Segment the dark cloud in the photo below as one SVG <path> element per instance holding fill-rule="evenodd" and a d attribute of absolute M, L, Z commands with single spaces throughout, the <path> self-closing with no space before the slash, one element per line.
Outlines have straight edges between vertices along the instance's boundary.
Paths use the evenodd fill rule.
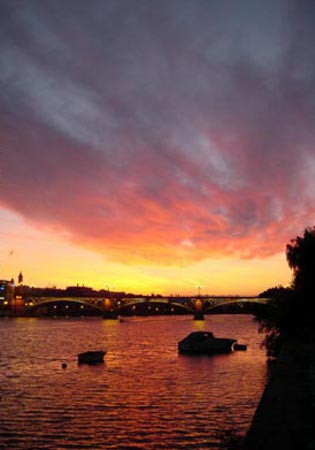
<path fill-rule="evenodd" d="M 159 1 L 27 1 L 10 0 L 0 2 L 0 108 L 3 138 L 1 142 L 5 173 L 2 192 L 2 206 L 18 212 L 29 220 L 67 231 L 71 239 L 120 258 L 122 253 L 133 253 L 138 257 L 167 260 L 174 254 L 174 259 L 202 258 L 214 252 L 237 252 L 247 256 L 271 254 L 282 249 L 287 239 L 315 221 L 313 206 L 315 162 L 314 141 L 315 96 L 314 92 L 315 4 L 310 1 Z"/>

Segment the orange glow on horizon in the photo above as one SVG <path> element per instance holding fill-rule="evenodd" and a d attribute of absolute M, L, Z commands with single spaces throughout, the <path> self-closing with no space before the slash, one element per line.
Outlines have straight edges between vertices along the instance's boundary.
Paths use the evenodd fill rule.
<path fill-rule="evenodd" d="M 63 288 L 72 285 L 82 284 L 98 289 L 106 289 L 143 294 L 180 295 L 198 295 L 196 286 L 202 286 L 200 295 L 257 295 L 265 289 L 278 285 L 288 285 L 291 280 L 291 274 L 286 263 L 284 254 L 278 254 L 265 258 L 242 259 L 235 257 L 220 257 L 208 258 L 198 261 L 191 261 L 184 265 L 176 265 L 170 258 L 170 264 L 155 264 L 149 260 L 144 264 L 125 264 L 125 258 L 120 262 L 114 262 L 100 254 L 74 245 L 55 235 L 45 233 L 24 223 L 18 216 L 6 212 L 2 217 L 1 278 L 7 279 L 16 278 L 22 268 L 25 284 L 43 287 L 47 286 Z"/>

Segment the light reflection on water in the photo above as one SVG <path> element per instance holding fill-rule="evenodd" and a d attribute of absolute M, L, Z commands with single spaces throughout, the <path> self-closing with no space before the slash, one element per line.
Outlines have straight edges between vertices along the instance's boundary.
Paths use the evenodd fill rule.
<path fill-rule="evenodd" d="M 244 433 L 248 428 L 266 382 L 267 372 L 265 352 L 259 347 L 262 339 L 251 316 L 245 315 L 212 315 L 206 317 L 206 321 L 193 321 L 190 316 L 126 318 L 121 321 L 94 319 L 22 319 L 0 320 L 0 448 L 29 450 L 44 449 L 196 449 L 217 448 L 217 432 L 225 428 L 234 428 Z M 210 357 L 202 356 L 195 357 L 178 355 L 177 342 L 191 332 L 198 329 L 212 330 L 217 337 L 232 337 L 248 345 L 248 351 Z M 77 365 L 77 353 L 93 349 L 107 349 L 104 365 L 95 366 Z M 62 362 L 67 362 L 67 369 L 61 369 Z"/>

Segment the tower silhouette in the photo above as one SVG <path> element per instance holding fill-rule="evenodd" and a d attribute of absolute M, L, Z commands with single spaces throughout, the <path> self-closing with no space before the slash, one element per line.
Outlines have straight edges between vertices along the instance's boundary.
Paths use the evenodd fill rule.
<path fill-rule="evenodd" d="M 21 285 L 23 284 L 23 275 L 21 270 L 18 276 L 18 284 Z"/>

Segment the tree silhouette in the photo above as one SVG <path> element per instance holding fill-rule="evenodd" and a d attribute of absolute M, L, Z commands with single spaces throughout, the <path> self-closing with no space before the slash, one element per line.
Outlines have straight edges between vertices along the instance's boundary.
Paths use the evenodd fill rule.
<path fill-rule="evenodd" d="M 302 237 L 298 236 L 290 241 L 286 246 L 286 255 L 289 266 L 293 271 L 292 289 L 277 290 L 268 306 L 262 311 L 256 315 L 256 319 L 260 324 L 260 329 L 266 332 L 266 336 L 263 344 L 266 347 L 268 356 L 276 356 L 281 346 L 283 341 L 291 338 L 307 340 L 311 337 L 314 329 L 314 320 L 313 307 L 315 299 L 315 227 L 311 228 L 306 228 Z"/>
<path fill-rule="evenodd" d="M 303 299 L 315 293 L 315 227 L 305 229 L 303 237 L 298 236 L 287 244 L 286 251 L 287 260 L 290 268 L 293 269 L 293 287 L 295 291 L 303 297 Z"/>
<path fill-rule="evenodd" d="M 292 286 L 295 293 L 294 300 L 290 309 L 290 317 L 292 325 L 294 324 L 299 334 L 306 336 L 310 336 L 314 325 L 314 316 L 313 309 L 315 293 L 315 227 L 311 228 L 306 228 L 302 237 L 298 236 L 287 244 L 286 249 L 287 260 L 290 268 L 293 269 L 293 279 Z"/>

